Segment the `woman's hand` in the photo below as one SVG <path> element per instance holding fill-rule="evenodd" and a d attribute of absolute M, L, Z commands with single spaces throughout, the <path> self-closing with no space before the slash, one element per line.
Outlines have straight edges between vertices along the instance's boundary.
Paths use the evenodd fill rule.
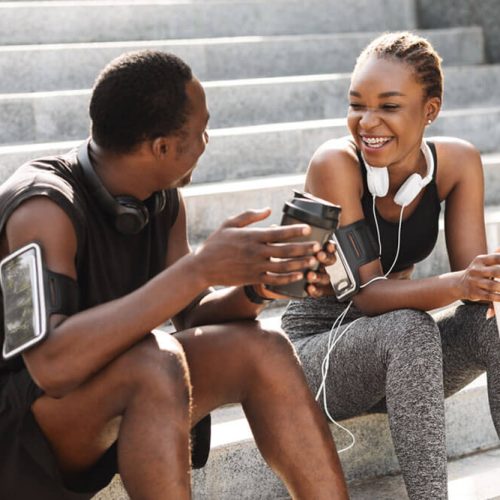
<path fill-rule="evenodd" d="M 325 249 L 319 251 L 315 256 L 320 264 L 316 271 L 309 271 L 306 275 L 306 279 L 308 283 L 306 290 L 311 297 L 320 297 L 333 295 L 333 289 L 330 282 L 330 278 L 325 269 L 325 267 L 333 264 L 336 260 L 335 251 L 336 251 L 334 241 L 329 241 L 325 248 Z"/>
<path fill-rule="evenodd" d="M 469 266 L 463 271 L 460 283 L 462 299 L 477 302 L 491 302 L 500 300 L 500 249 L 497 249 L 495 253 L 476 256 Z M 486 316 L 491 317 L 495 314 L 492 305 L 491 305 Z"/>

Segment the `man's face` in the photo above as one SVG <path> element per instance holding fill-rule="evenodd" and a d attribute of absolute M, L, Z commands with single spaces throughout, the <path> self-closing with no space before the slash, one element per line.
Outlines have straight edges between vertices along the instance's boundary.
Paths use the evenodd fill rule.
<path fill-rule="evenodd" d="M 201 84 L 197 79 L 194 78 L 186 84 L 186 91 L 188 98 L 188 116 L 186 122 L 175 139 L 174 144 L 173 159 L 169 167 L 171 173 L 174 177 L 174 182 L 172 187 L 181 187 L 188 184 L 191 180 L 192 173 L 196 167 L 198 160 L 205 150 L 208 140 L 208 136 L 207 127 L 209 118 L 209 114 L 206 103 L 205 93 Z"/>

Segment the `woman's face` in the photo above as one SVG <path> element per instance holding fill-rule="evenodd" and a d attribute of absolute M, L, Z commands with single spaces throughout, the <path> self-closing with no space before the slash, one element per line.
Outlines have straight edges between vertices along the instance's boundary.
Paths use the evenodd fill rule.
<path fill-rule="evenodd" d="M 439 98 L 424 99 L 424 88 L 416 79 L 411 67 L 405 63 L 391 59 L 382 59 L 372 55 L 354 70 L 351 81 L 349 96 L 348 126 L 357 146 L 362 152 L 367 162 L 373 166 L 383 167 L 401 162 L 414 152 L 419 150 L 425 127 L 429 119 L 434 119 L 439 111 Z"/>

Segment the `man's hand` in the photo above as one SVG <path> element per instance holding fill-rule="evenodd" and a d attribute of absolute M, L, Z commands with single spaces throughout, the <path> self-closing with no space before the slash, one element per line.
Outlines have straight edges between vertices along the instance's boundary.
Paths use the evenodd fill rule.
<path fill-rule="evenodd" d="M 302 279 L 304 270 L 318 265 L 317 253 L 321 250 L 318 242 L 294 242 L 294 238 L 300 238 L 311 233 L 310 226 L 303 224 L 269 227 L 246 227 L 251 224 L 266 219 L 270 214 L 270 209 L 249 210 L 226 220 L 197 250 L 195 254 L 199 267 L 199 271 L 206 279 L 207 286 L 214 285 L 270 284 L 275 285 L 287 284 Z"/>

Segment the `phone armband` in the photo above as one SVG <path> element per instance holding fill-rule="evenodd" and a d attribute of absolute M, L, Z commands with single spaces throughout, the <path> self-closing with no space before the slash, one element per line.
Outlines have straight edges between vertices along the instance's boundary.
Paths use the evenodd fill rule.
<path fill-rule="evenodd" d="M 379 257 L 376 244 L 370 229 L 366 221 L 362 219 L 346 226 L 336 229 L 333 236 L 333 239 L 337 247 L 336 253 L 337 261 L 332 265 L 326 267 L 336 298 L 340 301 L 344 301 L 350 298 L 359 291 L 360 285 L 359 268 L 363 265 L 376 259 Z"/>
<path fill-rule="evenodd" d="M 30 243 L 4 258 L 0 263 L 0 284 L 2 291 L 3 302 L 4 340 L 2 353 L 5 360 L 10 358 L 28 349 L 42 340 L 47 336 L 49 329 L 49 319 L 52 314 L 72 315 L 79 310 L 79 290 L 75 280 L 67 276 L 50 271 L 44 267 L 42 249 L 38 243 Z"/>

